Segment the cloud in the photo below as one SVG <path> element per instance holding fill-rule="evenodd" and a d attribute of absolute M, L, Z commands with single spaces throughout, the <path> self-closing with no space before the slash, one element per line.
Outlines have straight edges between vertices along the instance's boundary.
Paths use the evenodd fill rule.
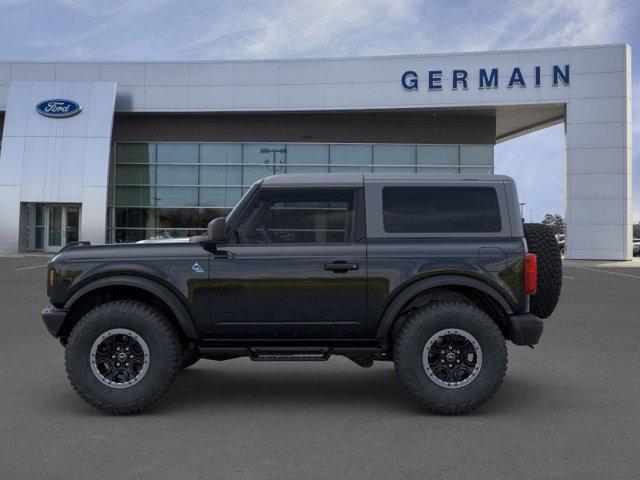
<path fill-rule="evenodd" d="M 48 58 L 54 51 L 57 58 L 75 58 L 84 52 L 94 58 L 168 59 L 180 55 L 179 59 L 262 58 L 387 54 L 521 48 L 609 42 L 616 33 L 622 31 L 626 17 L 622 15 L 625 0 L 530 0 L 526 2 L 446 2 L 411 0 L 361 0 L 213 1 L 137 0 L 123 1 L 58 0 L 54 2 L 20 2 L 20 21 L 3 21 L 0 14 L 0 47 L 6 51 L 18 43 L 33 48 L 32 54 Z M 44 20 L 54 21 L 59 28 L 34 28 Z M 67 48 L 81 43 L 82 51 Z"/>
<path fill-rule="evenodd" d="M 620 13 L 623 2 L 616 0 L 567 0 L 560 2 L 553 0 L 531 0 L 518 4 L 518 8 L 499 8 L 504 5 L 495 5 L 489 10 L 493 13 L 498 12 L 499 25 L 489 22 L 485 23 L 487 30 L 497 32 L 493 37 L 493 48 L 506 45 L 515 48 L 525 48 L 605 43 L 610 42 L 611 34 L 620 28 L 624 20 Z"/>
<path fill-rule="evenodd" d="M 296 52 L 315 51 L 331 46 L 334 51 L 347 49 L 362 50 L 367 48 L 365 44 L 354 45 L 355 40 L 362 37 L 362 29 L 367 29 L 380 35 L 382 31 L 379 27 L 384 20 L 392 24 L 403 23 L 410 20 L 411 2 L 403 3 L 390 0 L 370 0 L 366 2 L 358 0 L 331 0 L 326 2 L 307 1 L 279 2 L 269 9 L 269 14 L 257 15 L 252 23 L 256 31 L 256 35 L 246 39 L 244 47 L 245 55 L 252 57 L 271 57 L 290 56 Z"/>

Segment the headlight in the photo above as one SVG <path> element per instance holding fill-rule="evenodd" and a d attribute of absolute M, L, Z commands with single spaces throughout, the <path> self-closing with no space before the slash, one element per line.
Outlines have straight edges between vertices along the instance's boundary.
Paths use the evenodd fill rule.
<path fill-rule="evenodd" d="M 56 271 L 52 269 L 51 268 L 48 272 L 48 287 L 51 288 L 55 285 L 54 284 L 56 276 Z"/>

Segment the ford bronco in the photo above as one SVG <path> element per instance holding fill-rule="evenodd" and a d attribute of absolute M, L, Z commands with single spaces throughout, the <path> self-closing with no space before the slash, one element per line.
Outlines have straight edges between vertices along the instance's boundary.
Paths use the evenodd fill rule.
<path fill-rule="evenodd" d="M 507 340 L 516 345 L 534 345 L 540 340 L 544 318 L 552 314 L 559 297 L 562 277 L 560 252 L 554 236 L 542 225 L 522 223 L 514 180 L 504 176 L 404 174 L 332 173 L 277 175 L 255 182 L 228 216 L 211 220 L 206 234 L 181 242 L 97 245 L 77 244 L 67 246 L 48 263 L 47 286 L 51 304 L 42 313 L 45 326 L 66 348 L 66 369 L 72 386 L 86 402 L 108 413 L 129 414 L 146 410 L 167 391 L 180 371 L 201 359 L 222 360 L 245 357 L 255 361 L 322 361 L 339 354 L 366 368 L 376 361 L 393 361 L 400 384 L 426 410 L 441 414 L 461 414 L 479 407 L 497 391 L 507 369 Z"/>

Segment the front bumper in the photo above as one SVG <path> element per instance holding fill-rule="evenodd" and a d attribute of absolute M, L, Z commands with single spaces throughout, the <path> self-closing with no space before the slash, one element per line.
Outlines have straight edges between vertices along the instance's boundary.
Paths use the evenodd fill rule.
<path fill-rule="evenodd" d="M 57 338 L 61 336 L 62 327 L 67 314 L 67 310 L 59 309 L 52 306 L 46 306 L 42 311 L 42 319 L 46 327 L 50 334 Z"/>
<path fill-rule="evenodd" d="M 507 328 L 508 333 L 512 342 L 516 345 L 522 346 L 527 345 L 534 345 L 538 343 L 543 331 L 543 320 L 532 314 L 523 314 L 519 315 L 511 315 L 508 317 Z"/>

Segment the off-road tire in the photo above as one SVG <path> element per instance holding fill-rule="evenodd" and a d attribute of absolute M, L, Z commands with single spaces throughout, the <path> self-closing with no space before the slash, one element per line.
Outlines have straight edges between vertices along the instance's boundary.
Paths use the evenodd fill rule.
<path fill-rule="evenodd" d="M 542 319 L 549 317 L 555 309 L 559 300 L 562 286 L 562 262 L 560 248 L 556 239 L 549 227 L 541 224 L 527 223 L 523 225 L 529 252 L 537 254 L 537 292 L 530 299 L 530 312 Z"/>
<path fill-rule="evenodd" d="M 84 315 L 74 327 L 70 335 L 66 346 L 65 363 L 68 376 L 72 386 L 83 400 L 102 411 L 112 414 L 134 414 L 146 410 L 165 394 L 176 378 L 182 359 L 180 342 L 177 334 L 172 325 L 161 312 L 146 304 L 138 301 L 120 300 L 99 305 Z M 103 384 L 93 372 L 90 363 L 90 353 L 93 343 L 108 330 L 121 328 L 133 331 L 145 341 L 149 350 L 149 365 L 145 375 L 139 382 L 126 388 L 116 389 Z"/>
<path fill-rule="evenodd" d="M 481 406 L 493 396 L 503 381 L 507 367 L 507 347 L 501 331 L 495 322 L 484 312 L 474 305 L 464 302 L 454 302 L 448 301 L 433 303 L 412 312 L 400 328 L 394 343 L 394 355 L 395 369 L 400 382 L 412 398 L 423 408 L 433 413 L 448 415 L 464 414 Z M 448 388 L 438 385 L 428 377 L 422 359 L 423 349 L 432 336 L 441 330 L 453 328 L 463 330 L 472 335 L 478 342 L 482 351 L 483 360 L 481 369 L 473 381 L 458 388 Z"/>
<path fill-rule="evenodd" d="M 193 365 L 199 361 L 201 357 L 197 349 L 188 348 L 182 353 L 182 357 L 180 369 L 183 370 Z"/>

